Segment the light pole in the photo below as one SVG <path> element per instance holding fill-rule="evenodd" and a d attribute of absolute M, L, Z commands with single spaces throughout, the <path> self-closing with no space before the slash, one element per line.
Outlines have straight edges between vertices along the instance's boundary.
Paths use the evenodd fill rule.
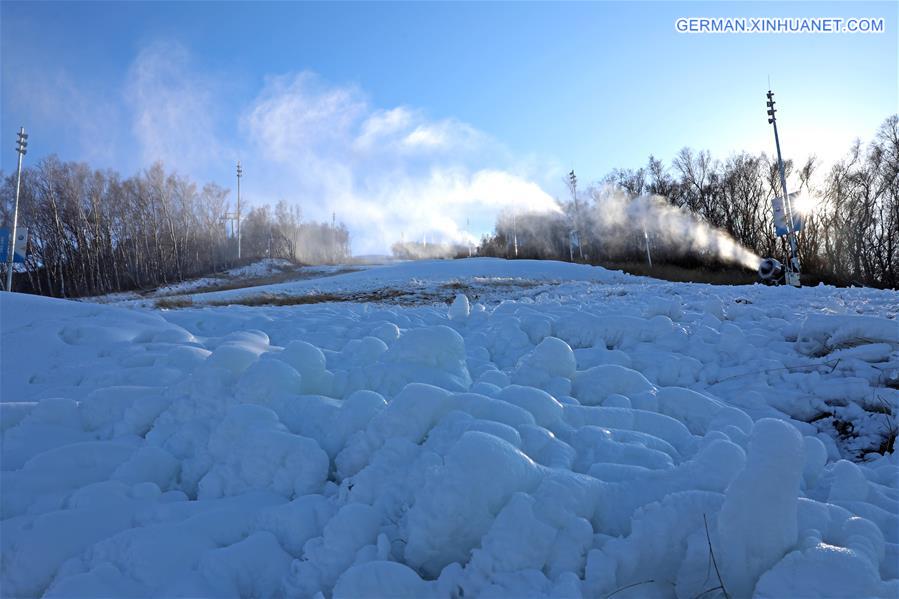
<path fill-rule="evenodd" d="M 16 236 L 17 234 L 17 225 L 18 209 L 20 193 L 22 164 L 23 158 L 27 151 L 27 140 L 28 136 L 25 132 L 24 127 L 20 127 L 17 138 L 17 148 L 18 156 L 17 177 L 14 210 L 12 224 L 11 234 L 9 238 L 9 244 L 7 258 L 7 264 L 6 291 L 12 291 L 12 283 Z"/>
<path fill-rule="evenodd" d="M 236 210 L 237 232 L 237 256 L 239 261 L 241 258 L 241 236 L 240 223 L 241 219 L 240 198 L 240 180 L 243 174 L 243 171 L 239 160 L 237 163 L 237 206 Z"/>
<path fill-rule="evenodd" d="M 513 210 L 513 243 L 514 255 L 517 259 L 519 252 L 517 233 L 517 214 Z"/>
<path fill-rule="evenodd" d="M 648 233 L 646 227 L 645 220 L 643 226 L 643 230 L 645 245 L 646 254 L 649 267 L 652 268 L 652 264 L 649 239 Z"/>
<path fill-rule="evenodd" d="M 573 169 L 569 174 L 569 180 L 571 187 L 572 194 L 574 202 L 575 213 L 574 220 L 574 233 L 578 246 L 580 259 L 583 261 L 584 257 L 582 240 L 580 238 L 579 223 L 580 221 L 579 206 L 577 194 L 577 178 Z"/>
<path fill-rule="evenodd" d="M 796 286 L 800 286 L 800 265 L 799 261 L 795 225 L 792 207 L 786 185 L 785 168 L 782 158 L 775 114 L 776 112 L 773 92 L 770 89 L 767 93 L 767 107 L 768 121 L 773 127 L 778 161 L 778 165 L 787 227 L 787 235 L 790 247 L 791 257 L 786 275 L 787 283 Z"/>

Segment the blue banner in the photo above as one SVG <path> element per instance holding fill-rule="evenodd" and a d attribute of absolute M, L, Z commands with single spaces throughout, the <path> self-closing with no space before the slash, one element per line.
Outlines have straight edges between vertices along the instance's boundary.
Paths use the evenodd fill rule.
<path fill-rule="evenodd" d="M 16 239 L 14 259 L 14 263 L 23 264 L 25 261 L 25 256 L 27 252 L 27 247 L 28 229 L 25 227 L 18 227 L 16 233 Z M 8 228 L 0 228 L 0 263 L 6 264 L 8 259 L 10 232 Z"/>

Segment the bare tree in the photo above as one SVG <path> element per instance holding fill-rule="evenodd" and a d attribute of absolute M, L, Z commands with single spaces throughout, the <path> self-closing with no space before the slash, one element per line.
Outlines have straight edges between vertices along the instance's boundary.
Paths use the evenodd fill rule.
<path fill-rule="evenodd" d="M 196 184 L 156 163 L 142 173 L 123 180 L 115 172 L 91 170 L 86 164 L 64 163 L 51 156 L 24 170 L 20 207 L 21 221 L 30 229 L 30 252 L 19 277 L 18 289 L 65 297 L 105 293 L 159 285 L 213 272 L 235 264 L 236 242 L 225 231 L 228 190 L 209 183 L 198 192 Z M 265 256 L 299 259 L 301 244 L 316 250 L 310 254 L 319 260 L 345 260 L 349 254 L 349 235 L 344 225 L 301 223 L 299 209 L 283 203 L 273 210 L 262 205 L 249 212 L 247 236 L 247 260 Z M 0 190 L 0 217 L 9 220 L 14 196 L 14 178 L 4 176 Z"/>

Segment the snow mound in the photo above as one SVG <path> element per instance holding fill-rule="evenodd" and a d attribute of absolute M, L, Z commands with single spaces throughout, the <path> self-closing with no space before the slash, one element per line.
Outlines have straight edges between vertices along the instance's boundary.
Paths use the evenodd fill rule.
<path fill-rule="evenodd" d="M 436 299 L 413 306 L 351 302 L 280 307 L 204 307 L 159 312 L 0 294 L 2 400 L 0 404 L 0 589 L 10 597 L 228 597 L 698 596 L 718 587 L 732 597 L 849 596 L 895 597 L 899 592 L 899 463 L 888 442 L 899 408 L 899 347 L 894 294 L 863 289 L 731 287 L 668 284 L 579 265 L 527 261 L 463 260 L 401 264 L 264 288 L 286 293 L 353 292 L 398 288 Z M 208 296 L 221 299 L 248 292 L 237 290 Z"/>

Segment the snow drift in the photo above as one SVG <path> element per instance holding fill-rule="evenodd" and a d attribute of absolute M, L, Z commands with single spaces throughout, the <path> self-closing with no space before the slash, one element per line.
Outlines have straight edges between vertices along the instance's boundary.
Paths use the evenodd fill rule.
<path fill-rule="evenodd" d="M 465 596 L 695 596 L 716 588 L 734 596 L 896 596 L 899 592 L 899 466 L 895 453 L 877 451 L 886 426 L 895 425 L 899 352 L 894 294 L 867 290 L 738 288 L 669 284 L 566 265 L 469 261 L 394 266 L 330 278 L 328 284 L 364 288 L 406 280 L 437 290 L 451 288 L 450 303 L 407 306 L 343 303 L 272 308 L 235 306 L 157 312 L 2 294 L 2 318 L 2 536 L 2 594 L 9 597 L 200 596 L 460 597 Z M 523 277 L 532 281 L 509 301 L 505 283 L 491 296 L 489 277 Z M 479 299 L 457 292 L 479 278 Z"/>

